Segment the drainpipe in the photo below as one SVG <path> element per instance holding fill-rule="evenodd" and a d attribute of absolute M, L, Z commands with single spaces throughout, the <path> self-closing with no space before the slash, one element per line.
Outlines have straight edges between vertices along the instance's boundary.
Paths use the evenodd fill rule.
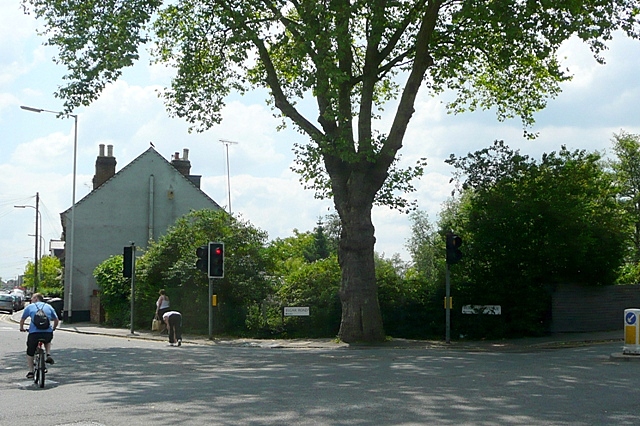
<path fill-rule="evenodd" d="M 148 217 L 148 241 L 154 238 L 153 232 L 154 224 L 154 175 L 150 175 L 149 180 L 149 194 Z"/>

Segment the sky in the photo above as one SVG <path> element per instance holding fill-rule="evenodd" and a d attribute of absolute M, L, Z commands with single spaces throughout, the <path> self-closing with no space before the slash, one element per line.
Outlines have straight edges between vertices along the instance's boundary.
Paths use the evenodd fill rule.
<path fill-rule="evenodd" d="M 230 198 L 232 212 L 268 233 L 270 240 L 292 236 L 294 231 L 311 231 L 321 217 L 334 213 L 331 200 L 316 200 L 312 192 L 303 188 L 298 176 L 290 169 L 294 160 L 292 144 L 306 142 L 305 137 L 290 128 L 277 132 L 280 120 L 274 118 L 263 91 L 229 97 L 221 124 L 203 133 L 189 133 L 187 122 L 169 117 L 157 92 L 169 84 L 173 72 L 144 59 L 126 71 L 117 82 L 107 87 L 96 102 L 73 112 L 78 115 L 78 132 L 76 201 L 90 193 L 99 144 L 113 145 L 118 171 L 154 144 L 156 150 L 169 161 L 173 153 L 189 149 L 192 174 L 202 175 L 201 189 L 227 210 Z M 640 135 L 640 43 L 617 34 L 605 55 L 606 65 L 597 64 L 587 47 L 577 40 L 571 40 L 561 47 L 560 56 L 574 78 L 562 86 L 563 92 L 535 116 L 538 138 L 532 141 L 524 138 L 520 120 L 499 122 L 492 111 L 448 115 L 444 106 L 445 97 L 432 97 L 425 89 L 420 92 L 401 152 L 403 164 L 414 164 L 417 159 L 426 157 L 428 162 L 425 174 L 415 185 L 417 191 L 409 195 L 434 223 L 453 188 L 450 182 L 453 169 L 443 162 L 452 154 L 459 156 L 490 146 L 495 140 L 504 140 L 507 145 L 535 158 L 566 145 L 569 149 L 610 150 L 613 134 L 623 131 Z M 62 101 L 53 94 L 63 82 L 64 69 L 54 63 L 55 48 L 43 46 L 45 40 L 36 33 L 41 24 L 21 11 L 20 0 L 3 0 L 0 4 L 0 226 L 0 278 L 6 281 L 22 274 L 27 262 L 33 260 L 35 247 L 35 195 L 39 193 L 43 254 L 48 254 L 49 241 L 61 238 L 60 213 L 72 204 L 74 119 L 58 118 L 54 114 L 30 112 L 20 109 L 21 105 L 56 111 L 62 110 Z M 388 258 L 396 254 L 409 261 L 406 244 L 411 235 L 411 222 L 407 214 L 384 207 L 375 207 L 373 215 L 377 241 L 375 251 Z M 228 146 L 228 170 L 226 146 L 220 140 L 238 142 Z M 14 208 L 18 204 L 33 208 Z"/>

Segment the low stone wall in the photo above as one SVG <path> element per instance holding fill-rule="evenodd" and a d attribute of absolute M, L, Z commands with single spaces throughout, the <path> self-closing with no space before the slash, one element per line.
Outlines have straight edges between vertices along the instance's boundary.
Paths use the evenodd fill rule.
<path fill-rule="evenodd" d="M 623 318 L 624 310 L 630 308 L 640 308 L 640 285 L 609 286 L 603 287 L 584 287 L 576 285 L 564 284 L 558 286 L 552 297 L 552 324 L 551 331 L 555 333 L 568 332 L 585 332 L 619 330 L 623 330 Z"/>

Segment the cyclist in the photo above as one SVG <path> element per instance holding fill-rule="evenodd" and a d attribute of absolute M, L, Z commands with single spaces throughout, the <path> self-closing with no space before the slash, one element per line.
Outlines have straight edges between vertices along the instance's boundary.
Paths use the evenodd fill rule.
<path fill-rule="evenodd" d="M 26 319 L 30 317 L 29 334 L 27 340 L 27 362 L 29 370 L 27 378 L 34 378 L 34 368 L 33 361 L 38 342 L 41 338 L 45 342 L 46 358 L 46 363 L 54 364 L 54 361 L 50 354 L 51 344 L 53 337 L 53 332 L 59 324 L 59 320 L 55 311 L 52 306 L 44 302 L 43 294 L 39 293 L 34 293 L 31 298 L 31 303 L 24 308 L 20 323 L 20 332 L 26 332 L 24 325 Z M 38 329 L 34 323 L 34 317 L 40 308 L 44 312 L 49 319 L 50 324 L 48 329 Z"/>

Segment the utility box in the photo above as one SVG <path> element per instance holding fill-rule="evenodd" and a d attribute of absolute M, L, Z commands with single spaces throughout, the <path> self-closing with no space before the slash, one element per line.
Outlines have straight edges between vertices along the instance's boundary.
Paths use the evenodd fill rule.
<path fill-rule="evenodd" d="M 624 314 L 624 341 L 623 354 L 640 355 L 640 309 L 625 309 Z"/>

